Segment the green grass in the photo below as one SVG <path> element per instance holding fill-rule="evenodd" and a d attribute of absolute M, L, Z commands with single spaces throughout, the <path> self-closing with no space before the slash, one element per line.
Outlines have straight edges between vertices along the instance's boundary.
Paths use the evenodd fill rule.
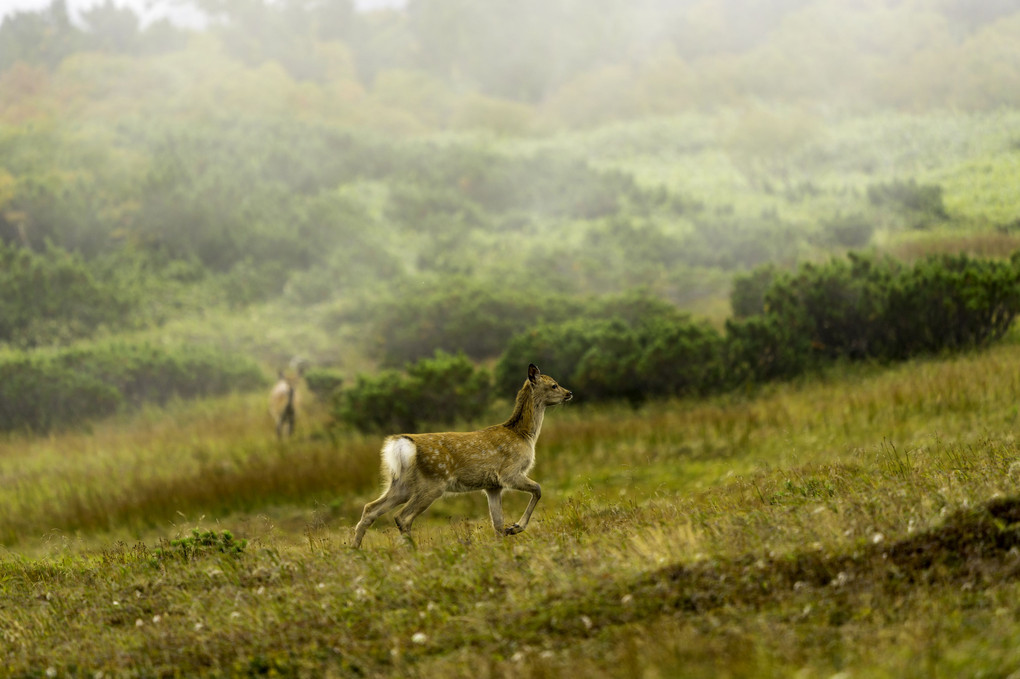
<path fill-rule="evenodd" d="M 0 530 L 7 546 L 0 556 L 0 676 L 80 675 L 141 676 L 274 674 L 289 676 L 727 676 L 1006 676 L 1020 668 L 1020 559 L 1020 452 L 1015 437 L 1020 379 L 1020 345 L 1013 339 L 988 351 L 887 367 L 845 366 L 815 378 L 707 401 L 660 402 L 638 408 L 572 405 L 547 414 L 534 475 L 545 491 L 528 532 L 504 540 L 492 537 L 482 497 L 456 496 L 439 500 L 415 525 L 415 550 L 403 543 L 388 517 L 371 528 L 360 552 L 347 546 L 362 504 L 378 494 L 377 438 L 341 434 L 334 440 L 316 433 L 321 414 L 311 411 L 297 439 L 278 445 L 258 394 L 176 406 L 98 425 L 91 432 L 43 438 L 8 437 L 0 446 Z M 522 511 L 526 497 L 508 493 L 508 515 Z"/>

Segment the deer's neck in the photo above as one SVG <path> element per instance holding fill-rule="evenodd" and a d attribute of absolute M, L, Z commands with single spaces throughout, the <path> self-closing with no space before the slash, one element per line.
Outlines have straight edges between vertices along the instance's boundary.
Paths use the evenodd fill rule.
<path fill-rule="evenodd" d="M 534 391 L 529 381 L 521 389 L 517 395 L 514 410 L 509 419 L 503 425 L 521 435 L 532 440 L 532 442 L 537 441 L 542 425 L 545 408 L 544 404 L 535 404 Z"/>

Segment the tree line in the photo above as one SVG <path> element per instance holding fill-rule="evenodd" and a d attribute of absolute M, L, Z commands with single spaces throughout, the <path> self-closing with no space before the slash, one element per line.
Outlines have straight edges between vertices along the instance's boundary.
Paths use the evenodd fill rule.
<path fill-rule="evenodd" d="M 1010 0 L 976 3 L 952 0 L 868 4 L 802 0 L 703 2 L 699 0 L 523 0 L 511 3 L 474 3 L 461 0 L 410 0 L 402 7 L 382 11 L 356 12 L 352 0 L 191 0 L 175 4 L 198 9 L 211 19 L 204 29 L 185 29 L 163 20 L 146 25 L 130 10 L 107 2 L 83 11 L 80 23 L 70 20 L 65 0 L 54 0 L 46 11 L 13 13 L 0 27 L 0 72 L 19 62 L 55 69 L 72 55 L 89 52 L 145 58 L 190 50 L 195 32 L 214 36 L 226 55 L 252 69 L 275 63 L 296 81 L 322 84 L 350 79 L 427 125 L 445 125 L 481 117 L 512 126 L 524 113 L 508 103 L 536 106 L 569 124 L 728 105 L 752 99 L 799 103 L 808 99 L 855 108 L 866 102 L 879 106 L 990 108 L 1017 103 L 1017 70 L 1001 67 L 1016 57 L 1020 1 Z M 464 91 L 478 95 L 466 108 L 454 105 Z"/>

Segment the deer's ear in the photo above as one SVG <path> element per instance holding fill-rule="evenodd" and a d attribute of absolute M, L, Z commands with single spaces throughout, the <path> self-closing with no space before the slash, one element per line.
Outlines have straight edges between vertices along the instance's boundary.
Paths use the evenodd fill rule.
<path fill-rule="evenodd" d="M 538 375 L 541 374 L 539 368 L 533 364 L 529 364 L 528 378 L 533 384 L 536 380 Z"/>

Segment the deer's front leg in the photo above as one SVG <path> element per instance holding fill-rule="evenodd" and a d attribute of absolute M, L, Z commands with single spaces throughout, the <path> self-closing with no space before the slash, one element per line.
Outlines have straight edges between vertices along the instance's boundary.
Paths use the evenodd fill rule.
<path fill-rule="evenodd" d="M 522 477 L 509 487 L 521 491 L 531 493 L 531 499 L 519 522 L 506 528 L 506 535 L 513 535 L 522 532 L 526 529 L 532 514 L 541 496 L 541 488 L 538 483 L 526 477 Z"/>

